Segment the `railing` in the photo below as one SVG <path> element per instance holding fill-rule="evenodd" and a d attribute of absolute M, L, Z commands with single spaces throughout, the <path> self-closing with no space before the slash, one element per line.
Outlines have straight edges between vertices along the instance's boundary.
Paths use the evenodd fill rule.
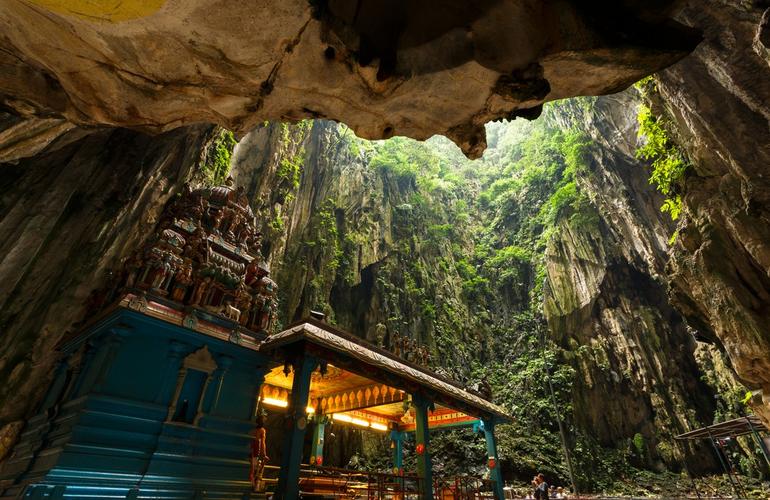
<path fill-rule="evenodd" d="M 303 494 L 324 496 L 330 498 L 342 498 L 376 500 L 416 500 L 420 498 L 422 478 L 413 473 L 395 474 L 380 472 L 361 471 L 332 467 L 303 465 L 300 470 L 299 489 Z M 469 500 L 494 499 L 493 481 L 469 476 L 456 476 L 458 477 L 433 478 L 433 500 Z M 263 480 L 268 492 L 275 492 L 279 467 L 266 465 Z"/>
<path fill-rule="evenodd" d="M 436 478 L 433 482 L 433 496 L 435 500 L 465 500 L 494 499 L 494 482 L 491 480 L 468 476 L 458 476 L 446 478 Z"/>
<path fill-rule="evenodd" d="M 419 494 L 421 478 L 414 474 L 397 475 L 388 473 L 359 471 L 330 467 L 303 466 L 300 473 L 299 488 L 302 493 L 322 495 L 335 498 L 365 498 L 371 500 L 397 500 L 416 499 Z"/>

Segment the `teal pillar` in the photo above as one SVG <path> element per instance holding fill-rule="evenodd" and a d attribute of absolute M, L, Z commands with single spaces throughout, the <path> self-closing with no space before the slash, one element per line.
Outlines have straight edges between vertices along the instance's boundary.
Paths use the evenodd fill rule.
<path fill-rule="evenodd" d="M 53 382 L 42 404 L 40 413 L 44 412 L 56 404 L 65 388 L 67 376 L 67 372 L 69 368 L 69 358 L 67 357 L 58 362 Z"/>
<path fill-rule="evenodd" d="M 184 358 L 193 351 L 193 347 L 188 344 L 171 339 L 168 350 L 163 378 L 159 385 L 154 402 L 158 404 L 167 405 L 171 404 L 174 393 L 177 388 L 181 383 L 180 376 L 180 372 Z"/>
<path fill-rule="evenodd" d="M 289 405 L 287 409 L 285 433 L 283 437 L 281 467 L 275 496 L 275 500 L 296 500 L 299 496 L 299 477 L 302 454 L 303 443 L 307 426 L 306 408 L 309 395 L 311 375 L 318 363 L 316 359 L 306 355 L 301 355 L 293 362 L 294 376 L 291 394 L 289 398 Z"/>
<path fill-rule="evenodd" d="M 482 422 L 486 442 L 488 462 L 490 469 L 490 479 L 495 482 L 493 487 L 496 500 L 504 500 L 503 480 L 499 461 L 496 446 L 496 442 L 494 433 L 495 425 L 494 420 L 483 419 Z"/>
<path fill-rule="evenodd" d="M 761 436 L 753 425 L 751 421 L 748 416 L 745 418 L 751 430 L 756 442 L 760 449 L 767 465 L 770 469 L 770 452 Z"/>
<path fill-rule="evenodd" d="M 404 433 L 397 430 L 392 430 L 390 434 L 392 452 L 394 472 L 401 473 L 403 469 L 403 443 Z"/>
<path fill-rule="evenodd" d="M 85 370 L 80 376 L 77 390 L 75 397 L 81 396 L 91 392 L 99 392 L 101 386 L 122 342 L 130 333 L 129 329 L 122 327 L 112 327 L 108 333 L 92 340 L 89 348 L 84 357 L 84 366 Z"/>
<path fill-rule="evenodd" d="M 316 418 L 316 423 L 313 435 L 313 439 L 311 449 L 310 465 L 314 465 L 323 466 L 323 455 L 324 441 L 326 417 L 322 415 L 318 415 Z"/>
<path fill-rule="evenodd" d="M 415 432 L 417 463 L 417 474 L 421 479 L 420 498 L 424 500 L 433 500 L 432 466 L 429 442 L 429 433 L 428 410 L 433 403 L 417 392 L 413 397 L 413 403 L 415 410 L 415 421 L 416 427 Z"/>

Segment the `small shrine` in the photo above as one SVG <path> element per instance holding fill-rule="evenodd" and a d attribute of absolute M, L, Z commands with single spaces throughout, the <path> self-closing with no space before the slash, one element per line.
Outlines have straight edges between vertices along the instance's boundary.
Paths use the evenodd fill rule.
<path fill-rule="evenodd" d="M 186 187 L 165 209 L 154 232 L 112 274 L 107 286 L 91 295 L 86 325 L 59 345 L 61 358 L 48 391 L 35 416 L 26 423 L 22 438 L 0 470 L 0 498 L 260 498 L 293 499 L 308 495 L 342 498 L 432 498 L 435 492 L 445 498 L 503 498 L 494 434 L 495 425 L 511 421 L 502 409 L 480 395 L 428 370 L 429 352 L 397 337 L 389 352 L 313 317 L 276 332 L 278 289 L 261 257 L 262 234 L 244 192 L 230 183 L 223 186 L 196 190 Z M 354 471 L 330 467 L 324 463 L 326 425 L 351 425 L 389 435 L 393 452 L 392 470 L 384 471 Z M 430 433 L 462 425 L 486 435 L 489 478 L 439 478 L 432 475 Z M 406 434 L 414 435 L 417 470 L 403 470 L 403 445 Z M 261 415 L 264 409 L 282 415 L 283 426 L 266 433 Z M 265 452 L 268 441 L 281 443 L 280 452 L 269 461 Z"/>

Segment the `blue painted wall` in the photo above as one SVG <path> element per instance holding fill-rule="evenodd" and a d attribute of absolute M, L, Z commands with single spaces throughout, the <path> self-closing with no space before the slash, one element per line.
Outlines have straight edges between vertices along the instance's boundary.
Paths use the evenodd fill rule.
<path fill-rule="evenodd" d="M 130 310 L 118 310 L 74 341 L 63 347 L 66 363 L 59 368 L 49 393 L 36 416 L 29 420 L 20 441 L 0 472 L 0 498 L 249 498 L 248 462 L 255 400 L 270 359 L 257 352 L 154 319 Z M 186 356 L 206 346 L 213 360 L 210 371 L 188 366 L 185 378 L 179 376 Z M 189 402 L 183 423 L 168 419 L 178 393 Z"/>

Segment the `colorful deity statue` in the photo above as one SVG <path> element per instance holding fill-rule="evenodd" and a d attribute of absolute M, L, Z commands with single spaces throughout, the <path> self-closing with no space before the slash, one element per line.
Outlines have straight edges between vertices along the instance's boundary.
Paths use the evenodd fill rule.
<path fill-rule="evenodd" d="M 228 223 L 226 231 L 226 236 L 230 241 L 236 242 L 236 237 L 240 232 L 240 227 L 244 219 L 239 210 L 233 210 Z"/>
<path fill-rule="evenodd" d="M 258 332 L 270 332 L 277 309 L 277 304 L 276 295 L 277 289 L 274 281 L 267 276 L 264 276 L 259 279 L 257 286 L 257 303 L 258 307 L 255 327 Z"/>
<path fill-rule="evenodd" d="M 192 266 L 189 259 L 185 259 L 185 261 L 181 267 L 177 271 L 174 277 L 171 295 L 172 299 L 180 302 L 184 301 L 187 292 L 193 282 L 192 275 Z"/>
<path fill-rule="evenodd" d="M 205 262 L 208 250 L 208 243 L 205 232 L 202 227 L 198 225 L 191 236 L 187 240 L 187 244 L 184 249 L 184 256 L 199 262 Z"/>
<path fill-rule="evenodd" d="M 256 286 L 257 282 L 261 277 L 266 275 L 265 271 L 260 268 L 259 262 L 257 259 L 253 259 L 247 266 L 245 272 L 244 282 L 247 286 L 252 287 Z"/>
<path fill-rule="evenodd" d="M 251 316 L 251 312 L 253 304 L 254 298 L 248 290 L 244 283 L 244 289 L 247 291 L 239 296 L 238 296 L 236 304 L 241 311 L 240 324 L 245 327 L 248 325 Z"/>
<path fill-rule="evenodd" d="M 262 238 L 263 236 L 261 232 L 257 232 L 252 235 L 249 245 L 249 251 L 256 255 L 260 255 L 262 244 Z"/>
<path fill-rule="evenodd" d="M 168 279 L 172 276 L 173 268 L 172 262 L 170 254 L 165 254 L 161 260 L 156 262 L 152 274 L 151 288 L 155 291 L 165 294 Z"/>
<path fill-rule="evenodd" d="M 209 220 L 211 231 L 216 234 L 220 234 L 220 227 L 222 223 L 224 216 L 224 210 L 222 209 L 215 210 L 212 214 L 212 211 L 210 207 L 209 212 Z"/>
<path fill-rule="evenodd" d="M 213 279 L 209 276 L 198 279 L 190 304 L 195 306 L 202 305 L 201 303 L 205 295 L 212 280 Z"/>
<path fill-rule="evenodd" d="M 402 346 L 401 337 L 398 332 L 395 332 L 391 339 L 391 349 L 394 354 L 399 357 L 402 355 Z"/>
<path fill-rule="evenodd" d="M 139 250 L 134 251 L 125 264 L 126 274 L 125 288 L 134 288 L 137 282 L 137 279 L 143 268 L 144 264 L 141 251 Z"/>

